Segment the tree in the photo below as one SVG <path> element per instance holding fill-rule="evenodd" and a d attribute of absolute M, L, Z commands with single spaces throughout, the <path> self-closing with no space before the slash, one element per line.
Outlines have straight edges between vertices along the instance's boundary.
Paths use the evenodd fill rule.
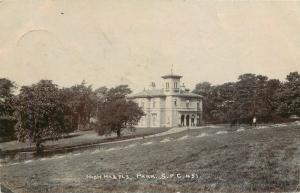
<path fill-rule="evenodd" d="M 228 116 L 232 119 L 237 119 L 245 121 L 248 121 L 254 116 L 255 112 L 255 107 L 256 87 L 256 81 L 257 79 L 255 74 L 244 74 L 239 76 L 238 80 L 236 83 L 235 90 L 233 98 L 233 102 L 232 107 L 230 111 L 230 116 Z"/>
<path fill-rule="evenodd" d="M 208 82 L 201 82 L 196 85 L 194 91 L 193 89 L 193 93 L 198 94 L 202 96 L 203 96 L 203 112 L 204 120 L 209 121 L 213 121 L 213 116 L 211 112 L 216 109 L 216 106 L 212 99 L 213 97 L 213 93 L 214 87 Z"/>
<path fill-rule="evenodd" d="M 203 105 L 204 117 L 206 121 L 217 122 L 226 122 L 235 120 L 239 120 L 241 122 L 250 122 L 253 116 L 255 116 L 261 121 L 268 121 L 272 120 L 278 105 L 278 101 L 275 96 L 281 86 L 280 80 L 272 79 L 268 80 L 267 76 L 257 75 L 248 73 L 240 75 L 237 82 L 230 82 L 219 85 L 212 85 L 207 82 L 197 84 L 195 89 L 193 92 L 203 96 Z M 286 105 L 282 106 L 286 108 Z"/>
<path fill-rule="evenodd" d="M 98 117 L 99 109 L 101 108 L 102 104 L 104 104 L 105 101 L 107 96 L 108 88 L 106 87 L 101 87 L 97 89 L 94 92 L 94 93 L 96 97 L 96 112 L 95 117 Z"/>
<path fill-rule="evenodd" d="M 123 99 L 132 92 L 130 88 L 128 88 L 128 85 L 120 85 L 114 88 L 110 88 L 112 89 L 107 90 L 107 92 L 105 100 L 110 101 L 115 101 L 119 99 Z"/>
<path fill-rule="evenodd" d="M 96 110 L 97 98 L 95 94 L 92 89 L 92 85 L 86 85 L 86 81 L 83 81 L 80 85 L 76 85 L 71 87 L 72 88 L 64 88 L 63 91 L 65 104 L 68 106 L 68 115 L 71 126 L 69 127 L 76 128 L 77 130 L 81 129 L 85 129 L 89 126 L 90 118 L 95 114 Z"/>
<path fill-rule="evenodd" d="M 0 78 L 0 136 L 1 140 L 5 139 L 12 139 L 14 136 L 14 126 L 16 122 L 14 117 L 13 114 L 14 110 L 13 97 L 13 92 L 16 87 L 15 87 L 13 82 L 9 80 L 4 78 Z"/>
<path fill-rule="evenodd" d="M 268 77 L 266 76 L 251 74 L 246 74 L 240 75 L 236 84 L 235 90 L 234 94 L 232 107 L 228 116 L 232 119 L 238 119 L 242 122 L 251 123 L 251 121 L 254 116 L 258 118 L 259 121 L 264 122 L 271 120 L 273 115 L 274 105 L 275 105 L 273 96 L 276 91 L 279 87 L 279 80 L 272 79 L 268 81 Z"/>
<path fill-rule="evenodd" d="M 297 72 L 291 72 L 286 78 L 287 81 L 282 84 L 280 89 L 278 93 L 276 95 L 278 102 L 278 106 L 277 110 L 276 110 L 278 114 L 284 117 L 287 117 L 291 115 L 296 115 L 300 116 L 300 74 Z"/>
<path fill-rule="evenodd" d="M 263 76 L 256 76 L 258 77 L 257 86 L 255 106 L 255 115 L 263 121 L 266 122 L 271 121 L 273 120 L 276 113 L 275 112 L 278 104 L 276 100 L 277 100 L 275 96 L 279 89 L 281 84 L 279 80 L 275 79 L 272 79 L 268 80 L 267 77 Z"/>
<path fill-rule="evenodd" d="M 214 86 L 212 98 L 211 97 L 212 103 L 216 104 L 215 105 L 215 109 L 211 110 L 211 114 L 212 114 L 214 119 L 218 122 L 227 122 L 228 120 L 228 112 L 230 111 L 233 101 L 233 96 L 235 89 L 235 83 L 230 82 L 220 85 Z"/>
<path fill-rule="evenodd" d="M 121 85 L 114 88 L 108 90 L 102 89 L 104 95 L 101 96 L 103 100 L 99 100 L 100 103 L 99 106 L 97 118 L 97 123 L 96 132 L 100 135 L 109 135 L 112 133 L 116 133 L 119 138 L 121 135 L 121 131 L 126 128 L 131 129 L 137 124 L 140 119 L 144 114 L 142 109 L 138 105 L 132 101 L 126 99 L 126 96 L 132 92 L 127 85 Z"/>
<path fill-rule="evenodd" d="M 65 106 L 62 99 L 63 99 L 62 93 L 59 89 L 57 85 L 53 84 L 51 80 L 42 80 L 37 83 L 30 86 L 23 86 L 16 100 L 16 115 L 17 119 L 16 130 L 18 140 L 24 142 L 28 140 L 36 145 L 36 152 L 41 153 L 43 149 L 42 144 L 45 138 L 57 139 L 67 132 L 65 128 L 64 113 Z"/>
<path fill-rule="evenodd" d="M 203 96 L 203 109 L 204 119 L 209 122 L 224 122 L 226 121 L 228 112 L 232 103 L 233 92 L 234 92 L 235 87 L 235 83 L 231 83 L 231 82 L 220 85 L 214 86 L 207 82 L 203 82 L 198 84 L 197 84 L 193 92 L 195 93 Z"/>

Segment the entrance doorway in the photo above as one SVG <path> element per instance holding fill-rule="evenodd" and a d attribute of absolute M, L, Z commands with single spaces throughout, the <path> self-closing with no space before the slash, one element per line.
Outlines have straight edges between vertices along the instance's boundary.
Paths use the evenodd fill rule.
<path fill-rule="evenodd" d="M 185 119 L 184 115 L 181 115 L 181 126 L 184 126 L 184 117 Z"/>
<path fill-rule="evenodd" d="M 190 125 L 189 118 L 190 120 L 190 116 L 188 114 L 186 117 L 186 126 L 189 126 Z"/>

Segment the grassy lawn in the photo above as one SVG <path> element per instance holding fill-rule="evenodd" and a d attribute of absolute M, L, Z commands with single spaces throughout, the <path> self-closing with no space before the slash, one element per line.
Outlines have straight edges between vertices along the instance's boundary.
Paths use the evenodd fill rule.
<path fill-rule="evenodd" d="M 48 192 L 131 192 L 206 192 L 275 192 L 300 191 L 300 126 L 295 124 L 275 125 L 262 126 L 255 129 L 248 127 L 241 127 L 231 128 L 224 126 L 211 126 L 187 130 L 177 133 L 161 136 L 150 137 L 143 139 L 112 144 L 102 145 L 85 150 L 17 163 L 6 164 L 0 167 L 0 181 L 8 187 L 17 192 L 31 192 L 35 193 Z"/>
<path fill-rule="evenodd" d="M 170 128 L 137 128 L 133 131 L 125 130 L 122 132 L 122 136 L 121 138 L 117 138 L 116 134 L 114 134 L 107 136 L 98 136 L 95 131 L 80 131 L 72 133 L 58 140 L 53 140 L 55 141 L 49 140 L 45 141 L 44 144 L 46 150 L 49 149 L 67 147 L 77 146 L 84 145 L 93 144 L 111 141 L 120 140 L 141 136 L 145 136 L 163 132 L 168 130 Z M 16 141 L 8 141 L 10 142 L 6 142 L 0 143 L 0 150 L 4 152 L 6 151 L 10 152 L 29 151 L 34 151 L 35 146 L 32 144 L 27 143 L 23 143 Z"/>

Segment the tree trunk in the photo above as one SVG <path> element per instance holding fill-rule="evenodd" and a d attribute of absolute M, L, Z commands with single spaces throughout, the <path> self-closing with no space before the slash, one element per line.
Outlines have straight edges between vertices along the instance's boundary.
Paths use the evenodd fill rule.
<path fill-rule="evenodd" d="M 121 136 L 121 129 L 117 129 L 117 137 L 120 138 Z"/>
<path fill-rule="evenodd" d="M 81 117 L 79 113 L 78 112 L 77 123 L 77 131 L 81 130 L 80 129 Z"/>
<path fill-rule="evenodd" d="M 42 143 L 39 139 L 36 143 L 36 152 L 37 154 L 41 154 L 43 152 L 43 148 Z"/>

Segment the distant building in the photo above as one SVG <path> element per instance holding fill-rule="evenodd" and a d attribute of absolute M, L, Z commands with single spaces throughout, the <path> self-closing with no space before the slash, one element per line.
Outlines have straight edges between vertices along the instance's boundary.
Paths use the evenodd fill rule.
<path fill-rule="evenodd" d="M 143 108 L 145 114 L 139 122 L 137 127 L 163 127 L 186 126 L 195 126 L 199 125 L 202 121 L 202 96 L 192 93 L 182 85 L 180 83 L 181 76 L 172 73 L 161 77 L 164 79 L 164 88 L 156 88 L 154 81 L 151 83 L 149 88 L 145 89 L 141 92 L 129 96 L 129 100 L 130 99 L 136 102 L 139 106 Z"/>

